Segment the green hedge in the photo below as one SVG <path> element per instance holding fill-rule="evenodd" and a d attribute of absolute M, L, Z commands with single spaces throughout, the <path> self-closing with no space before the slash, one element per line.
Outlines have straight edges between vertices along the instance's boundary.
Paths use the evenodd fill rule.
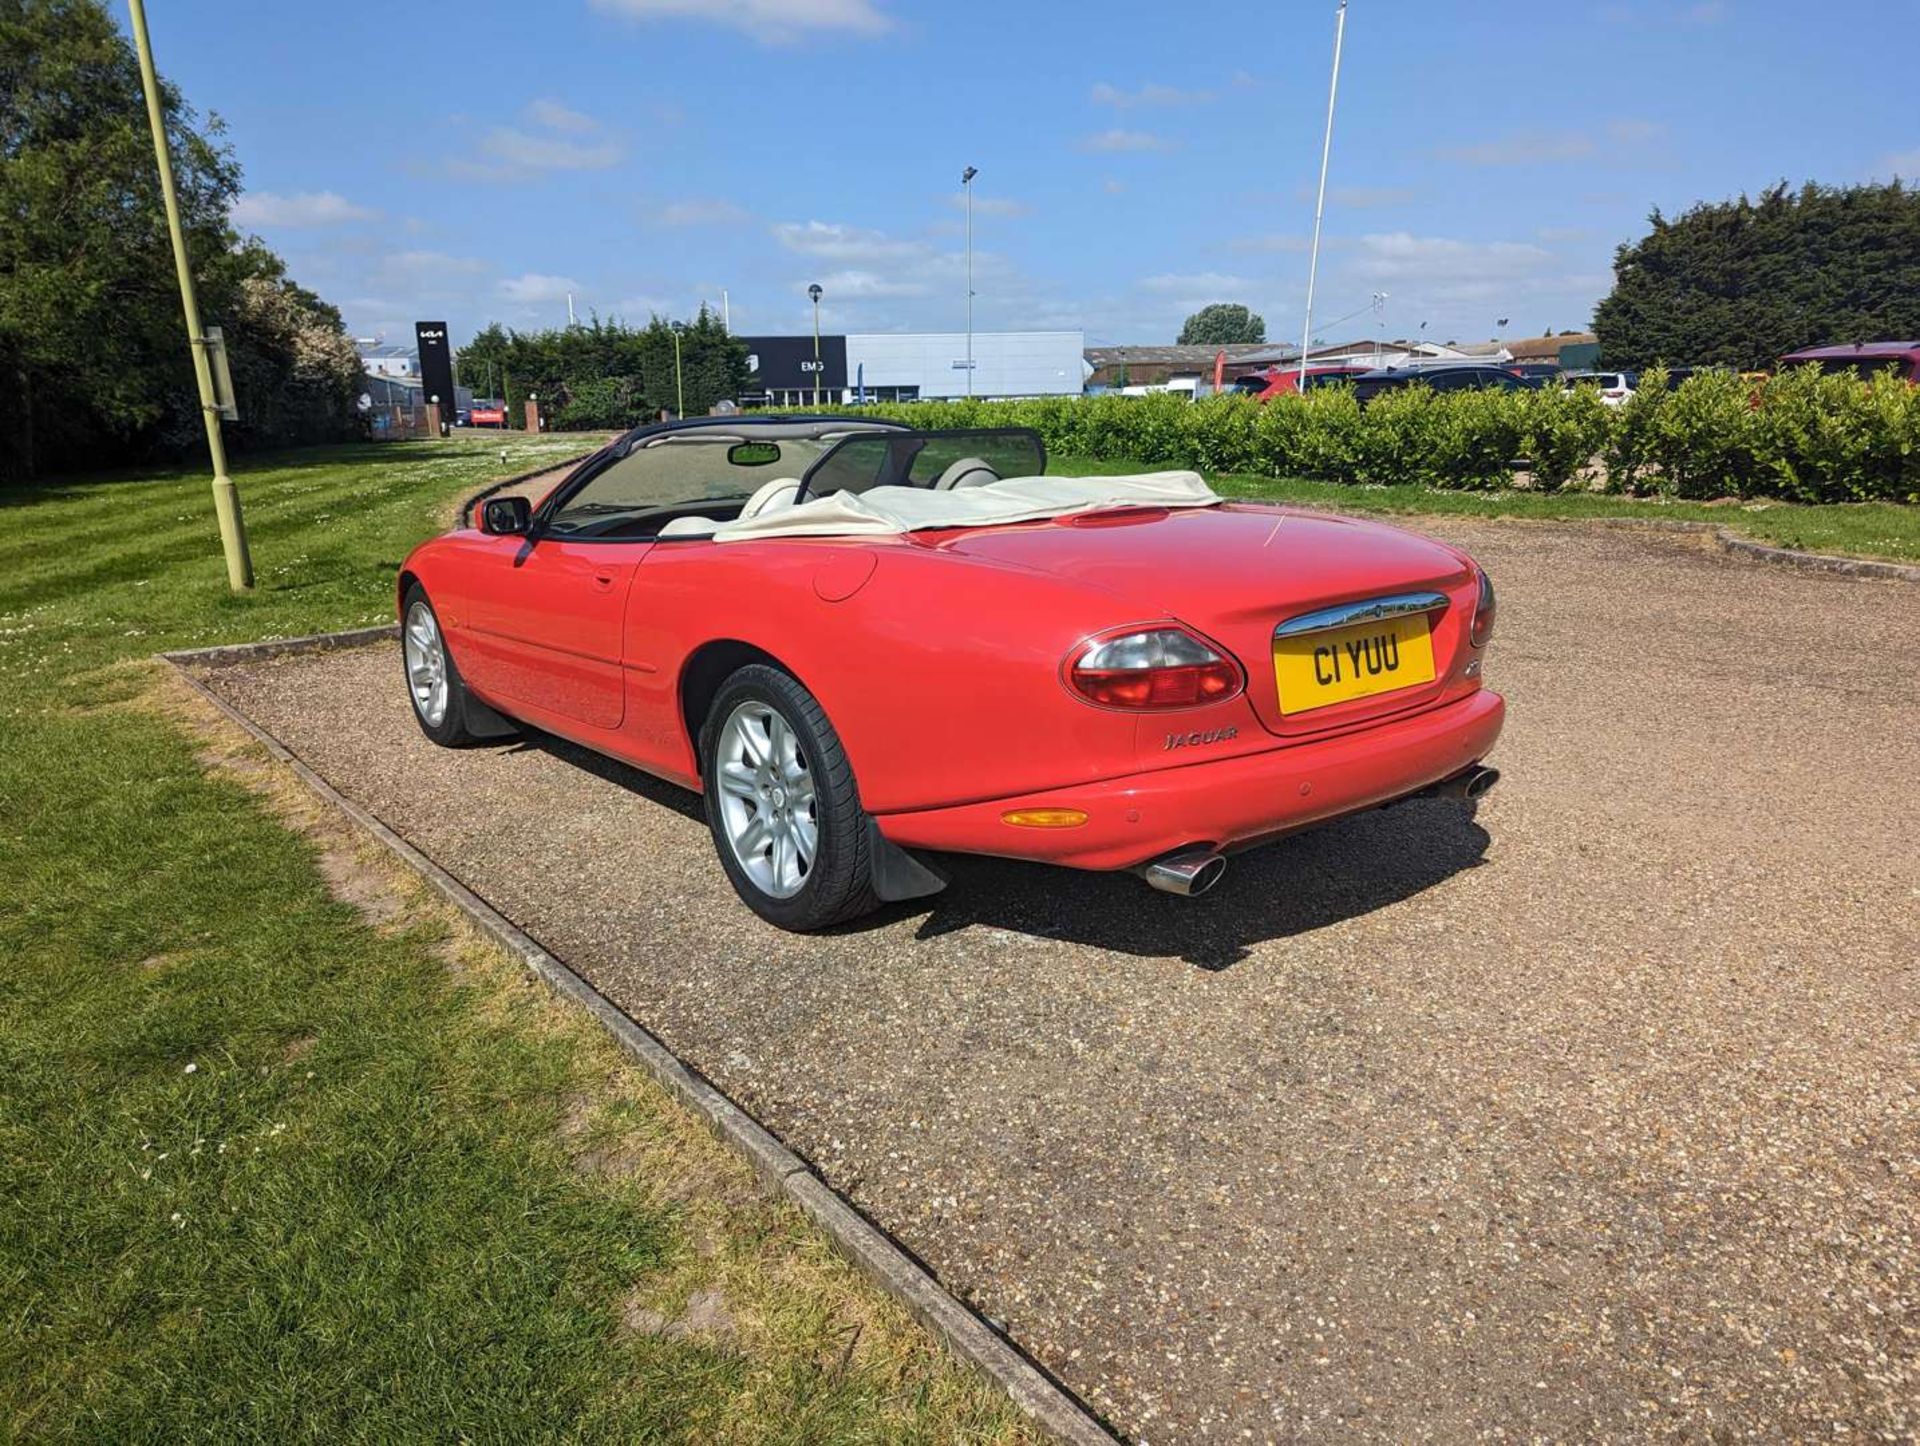
<path fill-rule="evenodd" d="M 1054 454 L 1100 460 L 1366 484 L 1415 483 L 1444 488 L 1488 489 L 1523 483 L 1548 490 L 1577 485 L 1690 499 L 1769 496 L 1811 502 L 1862 500 L 1920 501 L 1920 389 L 1885 376 L 1868 383 L 1800 368 L 1756 386 L 1731 372 L 1699 372 L 1673 391 L 1652 371 L 1626 406 L 1609 410 L 1592 389 L 1435 393 L 1420 387 L 1391 391 L 1362 409 L 1346 388 L 1327 388 L 1262 404 L 1231 395 L 1190 402 L 1177 394 L 891 404 L 865 409 L 925 427 L 1026 426 L 1039 431 Z"/>

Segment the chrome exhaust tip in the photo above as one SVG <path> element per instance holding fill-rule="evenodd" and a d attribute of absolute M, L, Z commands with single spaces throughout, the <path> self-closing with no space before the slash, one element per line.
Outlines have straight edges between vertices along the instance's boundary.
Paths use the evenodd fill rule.
<path fill-rule="evenodd" d="M 1207 847 L 1197 847 L 1167 857 L 1149 864 L 1140 870 L 1142 877 L 1153 888 L 1185 897 L 1196 897 L 1206 892 L 1219 882 L 1225 871 L 1226 861 L 1224 856 Z"/>
<path fill-rule="evenodd" d="M 1475 801 L 1485 795 L 1499 780 L 1501 775 L 1498 769 L 1475 764 L 1433 785 L 1424 792 L 1426 796 Z"/>

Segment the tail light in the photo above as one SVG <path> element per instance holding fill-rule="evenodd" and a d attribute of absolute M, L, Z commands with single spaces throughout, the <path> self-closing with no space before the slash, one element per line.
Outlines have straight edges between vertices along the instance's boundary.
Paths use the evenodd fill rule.
<path fill-rule="evenodd" d="M 1476 569 L 1478 576 L 1478 596 L 1470 630 L 1470 641 L 1475 648 L 1484 647 L 1489 639 L 1494 626 L 1496 615 L 1496 600 L 1493 586 L 1487 573 L 1482 569 Z"/>
<path fill-rule="evenodd" d="M 1069 658 L 1064 674 L 1071 690 L 1092 703 L 1109 708 L 1146 710 L 1188 708 L 1228 700 L 1242 691 L 1244 681 L 1238 665 L 1183 628 L 1169 627 L 1132 631 L 1091 641 Z"/>

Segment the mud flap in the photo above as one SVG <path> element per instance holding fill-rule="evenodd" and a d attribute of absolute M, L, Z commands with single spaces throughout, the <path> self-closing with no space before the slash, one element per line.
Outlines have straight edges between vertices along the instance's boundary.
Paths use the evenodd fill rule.
<path fill-rule="evenodd" d="M 463 689 L 462 706 L 463 718 L 467 732 L 476 739 L 486 740 L 516 736 L 522 732 L 521 726 L 484 703 Z"/>
<path fill-rule="evenodd" d="M 875 821 L 869 818 L 867 824 L 872 886 L 877 897 L 885 903 L 931 896 L 943 890 L 948 882 L 912 854 L 884 837 Z"/>

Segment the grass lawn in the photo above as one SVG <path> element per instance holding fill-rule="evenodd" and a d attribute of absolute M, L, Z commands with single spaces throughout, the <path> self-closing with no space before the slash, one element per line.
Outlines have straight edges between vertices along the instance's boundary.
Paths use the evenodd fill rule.
<path fill-rule="evenodd" d="M 1356 512 L 1557 520 L 1624 518 L 1710 522 L 1770 545 L 1859 557 L 1920 563 L 1920 507 L 1883 502 L 1809 505 L 1778 502 L 1711 505 L 1573 492 L 1553 494 L 1524 491 L 1459 491 L 1416 486 L 1362 486 L 1241 474 L 1213 475 L 1209 479 L 1221 493 Z M 1051 458 L 1048 470 L 1064 474 L 1117 474 L 1143 470 L 1141 464 Z"/>
<path fill-rule="evenodd" d="M 249 597 L 227 594 L 204 473 L 108 478 L 0 494 L 0 1176 L 0 1439 L 229 1440 L 1017 1441 L 1029 1429 L 985 1383 L 953 1362 L 623 1058 L 598 1028 L 549 997 L 382 855 L 358 842 L 252 747 L 207 726 L 150 653 L 387 621 L 395 564 L 464 491 L 582 449 L 582 439 L 545 437 L 315 450 L 253 460 L 239 474 L 261 586 Z"/>

